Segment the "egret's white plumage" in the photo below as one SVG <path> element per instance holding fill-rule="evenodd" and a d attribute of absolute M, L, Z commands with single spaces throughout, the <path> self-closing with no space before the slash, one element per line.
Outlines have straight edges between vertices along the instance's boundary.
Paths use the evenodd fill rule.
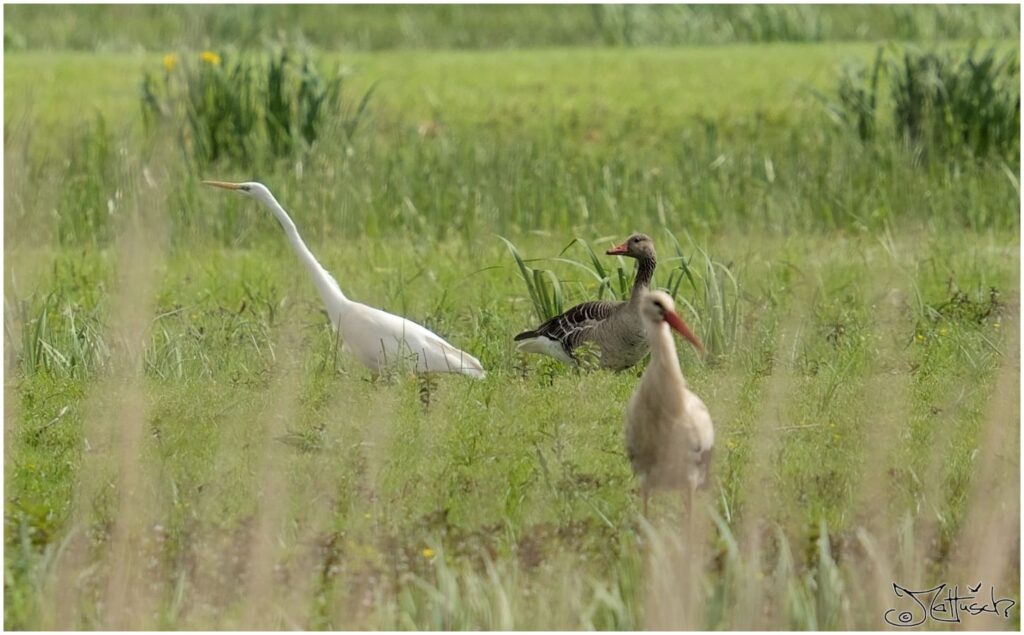
<path fill-rule="evenodd" d="M 456 348 L 428 329 L 407 319 L 346 298 L 336 281 L 320 264 L 301 238 L 293 221 L 266 186 L 258 182 L 230 183 L 215 181 L 203 181 L 207 185 L 235 191 L 256 199 L 271 211 L 284 230 L 287 238 L 302 263 L 306 266 L 323 301 L 332 324 L 343 340 L 345 348 L 373 372 L 380 373 L 388 368 L 407 364 L 418 372 L 436 372 L 459 373 L 483 379 L 485 372 L 480 362 L 474 357 Z"/>
<path fill-rule="evenodd" d="M 645 515 L 647 511 L 647 500 L 650 489 L 683 489 L 688 499 L 707 479 L 714 439 L 713 426 L 709 412 L 702 400 L 689 390 L 681 370 L 670 328 L 675 329 L 701 351 L 701 344 L 675 312 L 673 300 L 667 294 L 655 291 L 647 293 L 641 299 L 641 315 L 646 329 L 651 352 L 651 360 L 627 406 L 625 433 L 627 455 L 640 482 Z"/>

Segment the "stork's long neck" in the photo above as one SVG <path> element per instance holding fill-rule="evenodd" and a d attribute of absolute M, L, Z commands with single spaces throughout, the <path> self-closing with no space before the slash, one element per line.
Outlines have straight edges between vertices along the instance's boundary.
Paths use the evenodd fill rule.
<path fill-rule="evenodd" d="M 637 271 L 630 299 L 633 302 L 638 302 L 643 293 L 648 290 L 656 267 L 656 256 L 643 256 L 638 261 Z"/>
<path fill-rule="evenodd" d="M 263 201 L 282 226 L 287 238 L 300 260 L 307 268 L 320 295 L 324 302 L 333 322 L 337 318 L 337 314 L 349 308 L 353 303 L 344 295 L 335 279 L 320 264 L 300 236 L 296 226 L 287 213 L 271 194 L 268 200 Z"/>
<path fill-rule="evenodd" d="M 656 324 L 648 323 L 647 328 L 651 354 L 650 366 L 657 368 L 658 375 L 669 385 L 677 385 L 681 390 L 687 386 L 679 363 L 675 342 L 668 324 L 663 321 Z"/>

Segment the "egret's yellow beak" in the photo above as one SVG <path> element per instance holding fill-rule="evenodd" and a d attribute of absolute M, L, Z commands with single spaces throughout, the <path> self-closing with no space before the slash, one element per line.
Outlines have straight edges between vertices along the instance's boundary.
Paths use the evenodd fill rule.
<path fill-rule="evenodd" d="M 202 184 L 219 188 L 231 190 L 240 190 L 242 186 L 240 184 L 228 182 L 208 180 L 203 180 Z"/>

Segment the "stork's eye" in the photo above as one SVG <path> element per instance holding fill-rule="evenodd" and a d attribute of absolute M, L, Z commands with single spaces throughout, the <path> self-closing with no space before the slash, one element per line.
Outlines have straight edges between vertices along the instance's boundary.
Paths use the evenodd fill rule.
<path fill-rule="evenodd" d="M 664 311 L 664 307 L 662 303 L 658 300 L 654 300 L 654 304 L 659 310 Z"/>

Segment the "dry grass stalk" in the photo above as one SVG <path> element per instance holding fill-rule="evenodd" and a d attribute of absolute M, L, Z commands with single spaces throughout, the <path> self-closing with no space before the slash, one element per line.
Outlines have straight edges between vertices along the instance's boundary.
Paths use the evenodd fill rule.
<path fill-rule="evenodd" d="M 741 491 L 748 491 L 737 533 L 737 541 L 741 555 L 740 562 L 749 568 L 739 585 L 737 605 L 745 608 L 736 614 L 732 628 L 765 628 L 765 606 L 764 585 L 760 584 L 763 548 L 762 540 L 768 529 L 767 519 L 772 500 L 766 485 L 771 482 L 772 460 L 779 437 L 772 434 L 772 430 L 786 424 L 785 407 L 794 383 L 791 368 L 801 335 L 801 325 L 804 321 L 798 312 L 804 304 L 800 299 L 802 294 L 796 293 L 790 299 L 788 312 L 781 320 L 771 375 L 765 385 L 762 411 L 765 415 L 757 418 L 751 441 L 751 462 Z"/>
<path fill-rule="evenodd" d="M 161 220 L 160 207 L 147 200 L 145 205 L 140 204 L 128 218 L 116 244 L 119 266 L 115 293 L 112 298 L 108 340 L 120 344 L 114 347 L 108 373 L 94 387 L 87 399 L 83 424 L 87 446 L 82 462 L 80 484 L 73 503 L 72 541 L 67 556 L 62 559 L 56 586 L 52 591 L 57 627 L 68 629 L 81 626 L 83 616 L 78 614 L 78 602 L 69 600 L 65 593 L 71 588 L 81 592 L 82 576 L 91 555 L 87 528 L 96 522 L 89 514 L 108 482 L 106 472 L 114 467 L 117 496 L 109 532 L 109 569 L 103 597 L 103 613 L 94 617 L 101 626 L 120 629 L 141 628 L 146 626 L 147 606 L 151 601 L 142 573 L 144 522 L 152 477 L 141 467 L 145 452 L 143 431 L 147 421 L 147 401 L 144 385 L 143 353 L 153 312 L 153 303 L 165 254 L 167 228 Z M 154 200 L 159 200 L 164 190 L 153 186 L 148 193 Z"/>
<path fill-rule="evenodd" d="M 996 598 L 1011 596 L 1018 582 L 1014 574 L 1019 571 L 1020 519 L 1020 462 L 1019 458 L 1020 378 L 1019 300 L 1012 306 L 1008 306 L 1004 320 L 1006 338 L 1002 347 L 1004 354 L 988 409 L 977 455 L 974 461 L 979 469 L 970 486 L 964 525 L 953 554 L 950 569 L 949 584 L 969 585 L 982 584 L 981 596 L 983 600 L 989 599 L 985 592 L 991 587 L 995 587 Z M 971 619 L 965 627 L 983 630 L 1005 629 L 1013 624 L 1001 614 L 985 613 Z"/>
<path fill-rule="evenodd" d="M 300 352 L 293 330 L 286 325 L 281 328 L 281 340 L 276 348 L 278 366 L 268 390 L 270 407 L 264 411 L 258 424 L 262 431 L 255 459 L 257 473 L 253 477 L 256 483 L 257 511 L 254 528 L 251 534 L 246 563 L 246 590 L 244 596 L 243 625 L 255 629 L 294 627 L 294 624 L 282 624 L 282 609 L 274 579 L 277 557 L 277 546 L 281 541 L 280 533 L 287 507 L 287 473 L 283 451 L 274 439 L 286 433 L 288 423 L 296 418 L 301 385 Z"/>

